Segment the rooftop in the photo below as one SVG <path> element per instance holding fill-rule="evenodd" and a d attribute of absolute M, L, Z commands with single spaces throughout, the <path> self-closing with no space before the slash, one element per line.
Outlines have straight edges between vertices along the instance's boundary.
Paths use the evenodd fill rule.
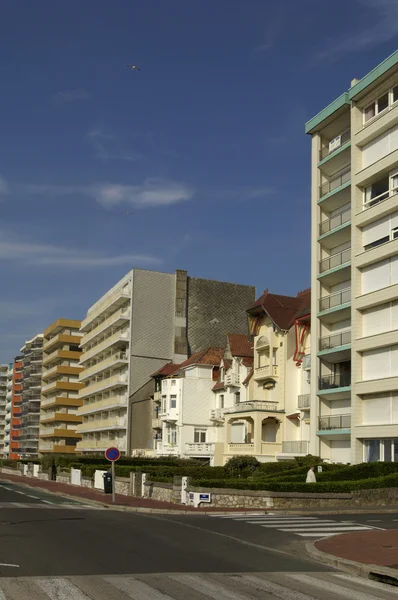
<path fill-rule="evenodd" d="M 311 290 L 309 289 L 299 292 L 296 297 L 273 294 L 267 290 L 247 309 L 248 314 L 252 316 L 259 316 L 266 313 L 279 329 L 287 331 L 294 323 L 295 319 L 304 315 L 310 313 Z"/>

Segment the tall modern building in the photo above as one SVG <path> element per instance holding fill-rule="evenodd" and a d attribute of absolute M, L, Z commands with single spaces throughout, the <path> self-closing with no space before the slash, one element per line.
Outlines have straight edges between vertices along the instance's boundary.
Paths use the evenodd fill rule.
<path fill-rule="evenodd" d="M 19 459 L 21 455 L 22 413 L 22 395 L 23 373 L 22 357 L 18 356 L 8 365 L 7 378 L 6 413 L 5 436 L 5 442 L 4 451 L 6 456 L 11 459 Z"/>
<path fill-rule="evenodd" d="M 124 453 L 130 454 L 132 446 L 131 438 L 136 432 L 133 423 L 137 423 L 137 428 L 146 427 L 152 434 L 152 415 L 150 402 L 146 403 L 145 414 L 139 414 L 129 399 L 151 380 L 151 375 L 168 362 L 182 363 L 188 356 L 210 345 L 220 346 L 224 343 L 226 331 L 247 332 L 245 309 L 255 298 L 255 287 L 189 277 L 186 271 L 177 271 L 173 274 L 133 269 L 120 281 L 90 308 L 81 326 L 83 336 L 81 340 L 82 354 L 80 362 L 84 369 L 79 380 L 86 385 L 79 393 L 84 405 L 78 411 L 84 422 L 77 428 L 83 439 L 77 445 L 77 451 L 90 452 L 102 452 L 110 445 L 115 445 Z"/>
<path fill-rule="evenodd" d="M 26 341 L 25 345 L 21 348 L 23 371 L 21 433 L 20 437 L 21 445 L 21 457 L 24 458 L 36 457 L 38 455 L 39 435 L 40 410 L 41 390 L 42 355 L 43 353 L 43 335 L 39 334 L 30 340 Z"/>
<path fill-rule="evenodd" d="M 78 408 L 82 405 L 82 401 L 79 397 L 79 390 L 85 385 L 78 380 L 83 367 L 78 364 L 81 352 L 79 345 L 81 338 L 79 330 L 82 322 L 76 320 L 58 319 L 44 331 L 43 348 L 43 363 L 41 393 L 40 432 L 39 453 L 74 453 L 76 444 L 81 438 L 76 429 L 81 420 L 77 413 Z"/>
<path fill-rule="evenodd" d="M 0 456 L 4 456 L 5 432 L 6 418 L 6 398 L 7 392 L 8 370 L 8 364 L 0 364 Z"/>
<path fill-rule="evenodd" d="M 398 461 L 398 52 L 396 52 L 361 79 L 353 79 L 351 87 L 307 123 L 305 131 L 312 136 L 312 328 L 311 451 L 333 461 L 359 463 L 363 461 Z"/>

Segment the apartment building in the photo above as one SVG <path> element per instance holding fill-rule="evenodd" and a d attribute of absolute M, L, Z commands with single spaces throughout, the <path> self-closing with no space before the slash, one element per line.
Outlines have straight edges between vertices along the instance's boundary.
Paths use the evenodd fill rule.
<path fill-rule="evenodd" d="M 21 444 L 22 424 L 22 399 L 23 369 L 22 356 L 18 356 L 8 365 L 7 378 L 6 413 L 5 438 L 5 453 L 9 459 L 20 459 L 22 450 Z"/>
<path fill-rule="evenodd" d="M 81 352 L 80 346 L 81 336 L 80 329 L 82 321 L 63 319 L 58 319 L 45 330 L 43 336 L 43 354 L 41 384 L 40 436 L 39 447 L 40 454 L 49 453 L 62 454 L 75 453 L 76 443 L 82 438 L 78 428 L 83 419 L 77 414 L 78 408 L 82 405 L 82 401 L 79 397 L 79 390 L 84 387 L 84 383 L 78 379 L 83 370 L 79 363 Z"/>
<path fill-rule="evenodd" d="M 133 396 L 150 381 L 152 374 L 168 362 L 181 363 L 189 356 L 211 344 L 220 345 L 219 341 L 225 337 L 225 331 L 230 329 L 242 332 L 248 328 L 241 311 L 254 297 L 255 291 L 254 287 L 190 277 L 186 271 L 178 270 L 173 274 L 133 269 L 90 308 L 81 326 L 82 337 L 81 342 L 82 353 L 80 363 L 85 368 L 80 380 L 86 386 L 78 393 L 84 404 L 77 412 L 84 419 L 79 429 L 83 439 L 77 444 L 77 450 L 83 452 L 102 452 L 110 445 L 115 445 L 124 453 L 130 454 L 132 448 L 137 448 L 136 433 L 145 429 L 147 438 L 145 444 L 149 450 L 153 450 L 152 409 L 149 397 L 139 420 Z"/>
<path fill-rule="evenodd" d="M 39 334 L 30 340 L 26 341 L 24 345 L 21 349 L 22 359 L 22 388 L 21 433 L 19 437 L 21 452 L 21 458 L 32 458 L 38 456 L 40 411 L 41 389 L 42 355 L 43 351 L 43 335 Z"/>
<path fill-rule="evenodd" d="M 5 444 L 5 440 L 6 410 L 7 381 L 8 381 L 8 364 L 0 364 L 0 456 L 4 456 L 5 452 L 4 448 Z"/>
<path fill-rule="evenodd" d="M 398 51 L 388 58 L 360 80 L 354 78 L 350 88 L 306 124 L 306 132 L 312 137 L 312 268 L 312 331 L 311 452 L 329 460 L 356 463 L 364 461 L 398 461 L 398 146 Z"/>

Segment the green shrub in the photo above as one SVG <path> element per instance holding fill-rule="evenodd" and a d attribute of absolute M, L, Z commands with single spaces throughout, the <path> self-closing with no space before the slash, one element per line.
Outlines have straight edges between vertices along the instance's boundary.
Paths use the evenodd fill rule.
<path fill-rule="evenodd" d="M 234 477 L 246 477 L 251 474 L 259 467 L 261 463 L 253 456 L 237 455 L 230 458 L 225 465 L 225 470 L 229 476 Z"/>

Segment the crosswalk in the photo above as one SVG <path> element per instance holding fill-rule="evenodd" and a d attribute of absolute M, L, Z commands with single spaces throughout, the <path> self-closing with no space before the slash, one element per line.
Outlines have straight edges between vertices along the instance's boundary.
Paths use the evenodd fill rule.
<path fill-rule="evenodd" d="M 64 577 L 0 578 L 0 600 L 107 600 L 200 600 L 348 600 L 396 600 L 396 589 L 383 584 L 358 578 L 347 574 L 330 572 L 325 573 L 311 572 L 305 573 L 297 572 L 291 573 L 280 572 L 276 573 L 237 573 L 229 574 L 205 573 L 174 573 L 142 575 Z"/>
<path fill-rule="evenodd" d="M 313 516 L 293 515 L 263 514 L 235 514 L 231 515 L 209 515 L 213 518 L 224 519 L 228 519 L 236 521 L 242 521 L 246 523 L 267 529 L 275 529 L 287 533 L 291 533 L 301 537 L 310 538 L 318 538 L 327 537 L 341 533 L 355 532 L 373 529 L 380 529 L 369 525 L 365 525 L 351 521 L 338 521 L 331 519 Z"/>
<path fill-rule="evenodd" d="M 7 509 L 20 508 L 27 509 L 59 509 L 92 510 L 107 510 L 102 507 L 94 505 L 90 505 L 66 503 L 57 503 L 48 501 L 40 500 L 44 503 L 35 502 L 37 503 L 19 502 L 0 502 L 0 510 Z"/>

